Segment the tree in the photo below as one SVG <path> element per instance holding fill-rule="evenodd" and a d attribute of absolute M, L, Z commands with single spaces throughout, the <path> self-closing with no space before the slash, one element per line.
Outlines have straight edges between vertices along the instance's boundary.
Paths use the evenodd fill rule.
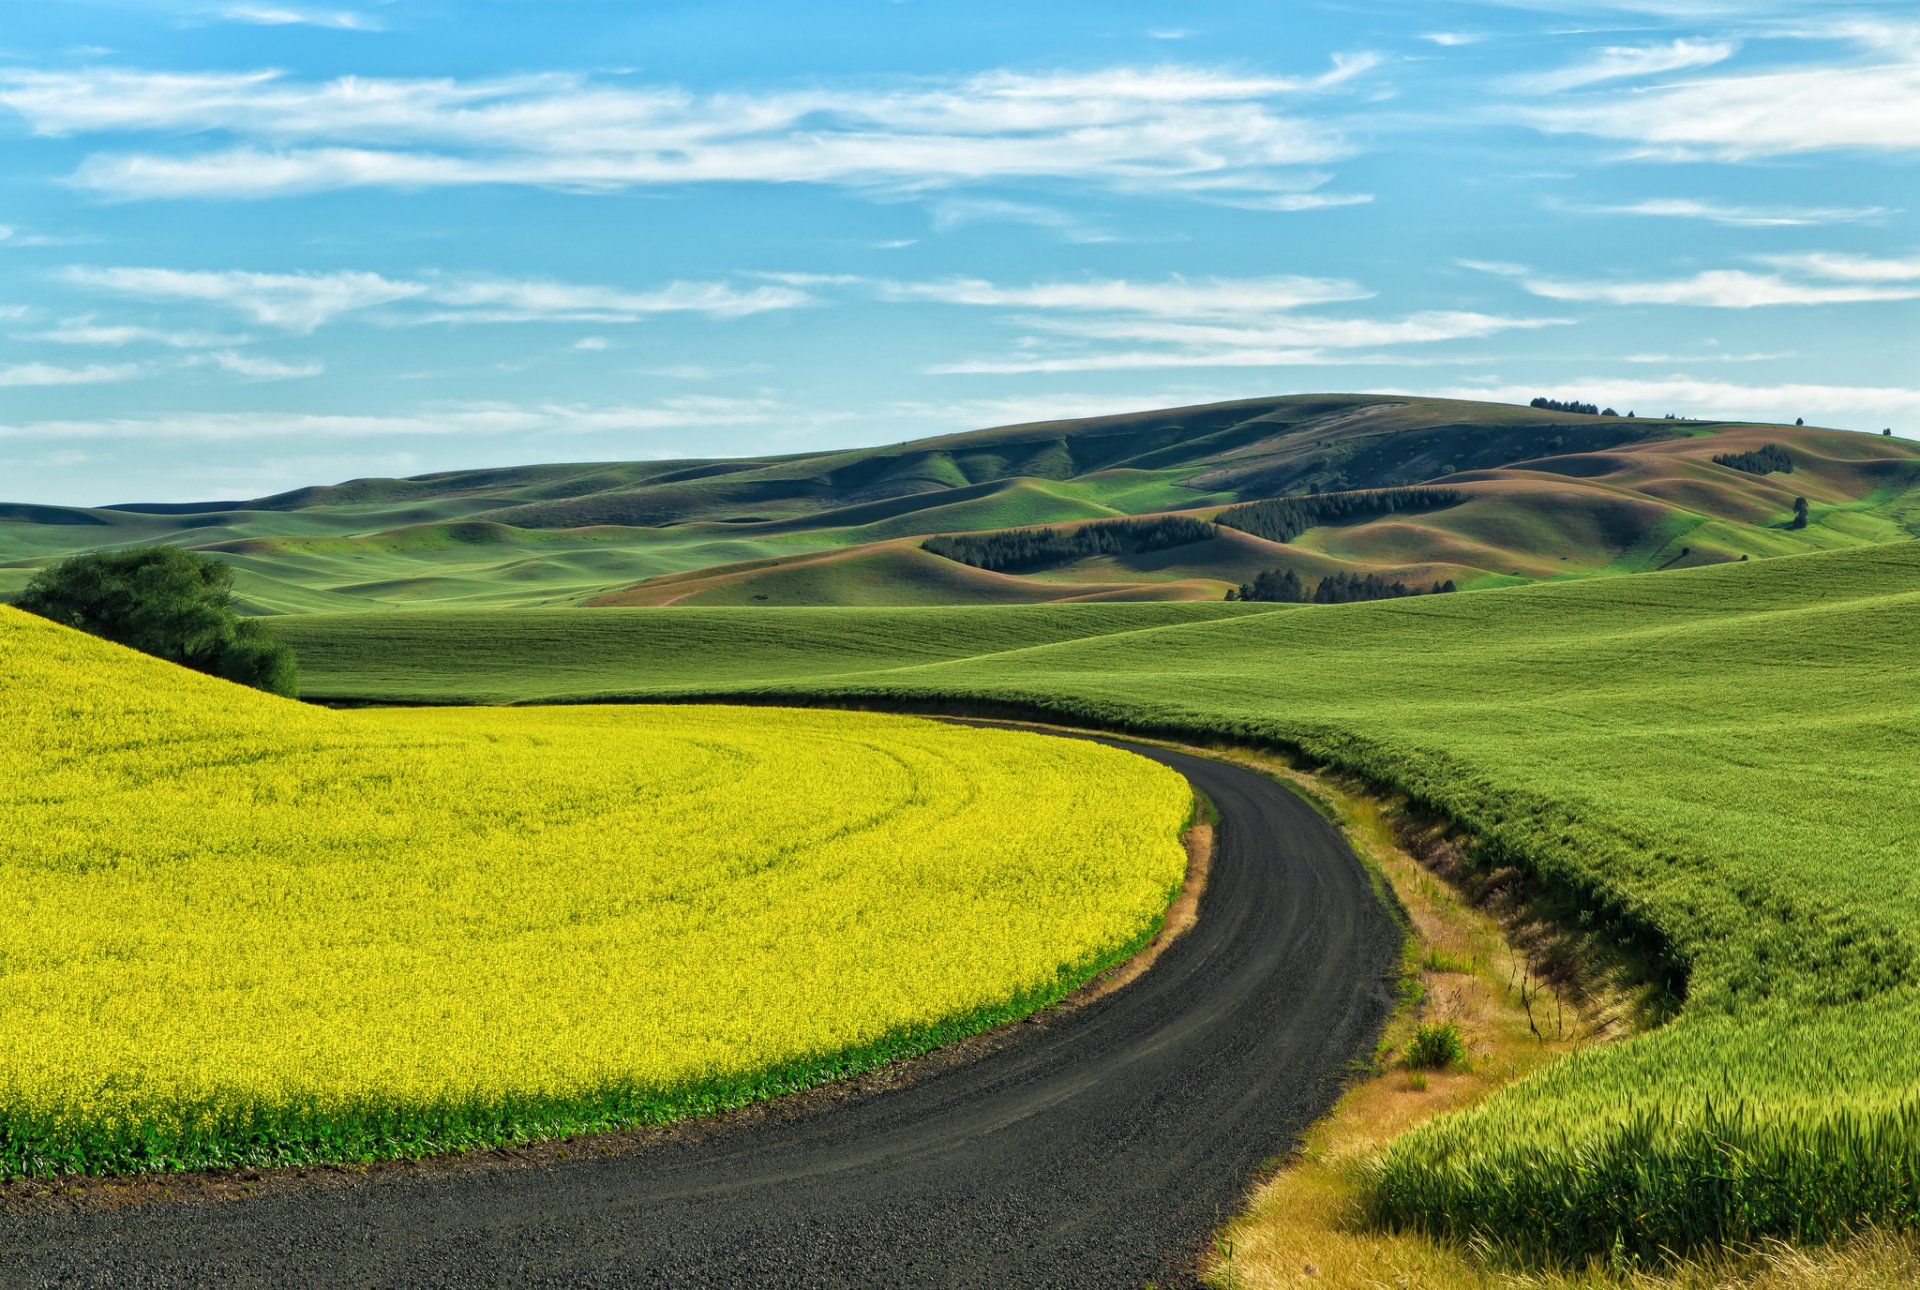
<path fill-rule="evenodd" d="M 231 606 L 233 569 L 224 562 L 171 546 L 162 545 L 77 555 L 34 575 L 15 607 L 199 671 L 282 695 L 293 695 L 297 688 L 297 664 L 290 647 L 273 639 L 260 622 L 240 619 Z"/>
<path fill-rule="evenodd" d="M 1883 429 L 1883 436 L 1890 437 L 1893 433 L 1890 427 Z"/>
<path fill-rule="evenodd" d="M 1802 529 L 1807 526 L 1809 509 L 1807 499 L 1803 497 L 1796 497 L 1793 504 L 1794 517 L 1789 526 L 1793 529 Z"/>
<path fill-rule="evenodd" d="M 1796 426 L 1804 426 L 1805 422 L 1803 417 L 1797 417 L 1795 422 Z"/>

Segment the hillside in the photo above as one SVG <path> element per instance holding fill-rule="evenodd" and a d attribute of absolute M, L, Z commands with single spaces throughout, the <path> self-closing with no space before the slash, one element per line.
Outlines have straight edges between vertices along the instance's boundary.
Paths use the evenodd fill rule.
<path fill-rule="evenodd" d="M 514 654 L 520 658 L 519 698 L 713 697 L 947 705 L 1000 703 L 1098 724 L 1283 744 L 1398 789 L 1478 833 L 1496 856 L 1562 891 L 1601 926 L 1646 946 L 1655 977 L 1684 1001 L 1677 1019 L 1632 1041 L 1575 1055 L 1464 1114 L 1444 1117 L 1404 1139 L 1375 1178 L 1373 1201 L 1385 1221 L 1567 1257 L 1638 1257 L 1769 1236 L 1825 1241 L 1866 1224 L 1911 1222 L 1920 1054 L 1905 1038 L 1920 1018 L 1920 877 L 1913 866 L 1920 682 L 1908 660 L 1920 594 L 1920 542 L 1839 552 L 1366 605 L 1310 606 L 1204 615 L 1186 606 L 1047 606 L 990 610 L 806 610 L 617 611 L 581 615 L 569 640 L 536 620 L 497 615 L 491 633 L 415 615 L 411 639 L 382 633 L 391 616 L 310 621 L 296 641 L 316 682 L 335 695 L 455 697 L 468 674 L 473 698 L 514 697 Z M 724 662 L 708 666 L 716 615 L 726 615 Z M 1046 640 L 1067 612 L 1092 616 Z"/>
<path fill-rule="evenodd" d="M 238 565 L 241 599 L 254 612 L 291 613 L 450 606 L 1023 603 L 1093 599 L 1213 600 L 1267 568 L 1290 568 L 1310 583 L 1337 572 L 1474 586 L 1695 565 L 1909 537 L 1920 448 L 1905 441 L 1804 427 L 1603 417 L 1454 400 L 1311 394 L 982 430 L 867 449 L 742 460 L 560 464 L 362 480 L 243 501 L 83 508 L 0 506 L 0 594 L 20 588 L 38 563 L 91 547 L 167 540 L 218 554 Z M 1223 528 L 1215 540 L 1146 554 L 1121 554 L 1014 573 L 980 570 L 924 551 L 923 538 L 1174 513 L 1210 520 L 1235 502 L 1429 484 L 1463 494 L 1445 509 L 1319 525 L 1282 544 Z M 1759 475 L 1712 461 L 1779 446 L 1794 469 Z M 1789 528 L 1795 497 L 1811 505 L 1806 527 Z"/>

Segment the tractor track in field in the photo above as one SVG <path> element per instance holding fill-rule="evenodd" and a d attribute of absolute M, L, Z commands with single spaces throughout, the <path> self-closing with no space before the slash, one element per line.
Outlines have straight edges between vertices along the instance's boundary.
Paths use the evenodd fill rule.
<path fill-rule="evenodd" d="M 913 1064 L 875 1090 L 667 1129 L 634 1150 L 575 1159 L 548 1152 L 515 1167 L 377 1169 L 358 1180 L 217 1199 L 0 1213 L 0 1286 L 259 1286 L 1086 1287 L 1090 1290 L 1189 1284 L 1213 1230 L 1236 1210 L 1251 1182 L 1336 1100 L 1352 1060 L 1368 1055 L 1392 1007 L 1400 932 L 1340 833 L 1299 796 L 1258 773 L 1210 759 L 1102 737 L 1181 772 L 1213 801 L 1222 818 L 1196 925 L 1168 946 L 1148 972 L 1114 994 L 1006 1027 L 969 1059 Z"/>

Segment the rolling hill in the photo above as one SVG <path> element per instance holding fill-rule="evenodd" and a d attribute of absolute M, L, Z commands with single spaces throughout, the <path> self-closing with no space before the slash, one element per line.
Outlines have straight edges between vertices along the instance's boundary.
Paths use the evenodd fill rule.
<path fill-rule="evenodd" d="M 243 602 L 256 613 L 303 613 L 374 608 L 599 605 L 895 605 L 1100 600 L 1215 600 L 1265 569 L 1290 568 L 1310 585 L 1336 572 L 1475 586 L 1688 566 L 1897 540 L 1919 531 L 1920 447 L 1903 440 L 1797 426 L 1608 417 L 1456 400 L 1311 394 L 1005 427 L 864 449 L 740 460 L 563 464 L 360 480 L 243 501 L 85 508 L 0 506 L 0 593 L 18 590 L 38 564 L 76 550 L 157 541 L 185 544 L 233 561 Z M 984 570 L 926 551 L 926 536 L 1051 526 L 1066 529 L 1127 516 L 1181 515 L 1211 521 L 1236 502 L 1431 485 L 1458 496 L 1447 506 L 1317 524 L 1284 543 L 1226 526 L 1207 540 L 1150 552 L 1113 553 L 1016 570 Z M 1714 460 L 1788 463 L 1765 474 Z M 1810 504 L 1806 526 L 1792 526 L 1796 497 Z"/>

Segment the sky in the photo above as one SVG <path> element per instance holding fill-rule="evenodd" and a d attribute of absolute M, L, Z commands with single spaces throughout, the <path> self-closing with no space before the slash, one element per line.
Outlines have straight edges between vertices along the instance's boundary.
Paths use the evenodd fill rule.
<path fill-rule="evenodd" d="M 1920 15 L 1912 4 L 1801 0 L 1061 0 L 37 0 L 0 6 L 0 499 L 74 504 L 240 498 L 340 479 L 537 462 L 757 455 L 878 444 L 991 425 L 1293 392 L 1413 392 L 1521 402 L 1542 394 L 1642 413 L 1793 421 L 1920 437 Z"/>

